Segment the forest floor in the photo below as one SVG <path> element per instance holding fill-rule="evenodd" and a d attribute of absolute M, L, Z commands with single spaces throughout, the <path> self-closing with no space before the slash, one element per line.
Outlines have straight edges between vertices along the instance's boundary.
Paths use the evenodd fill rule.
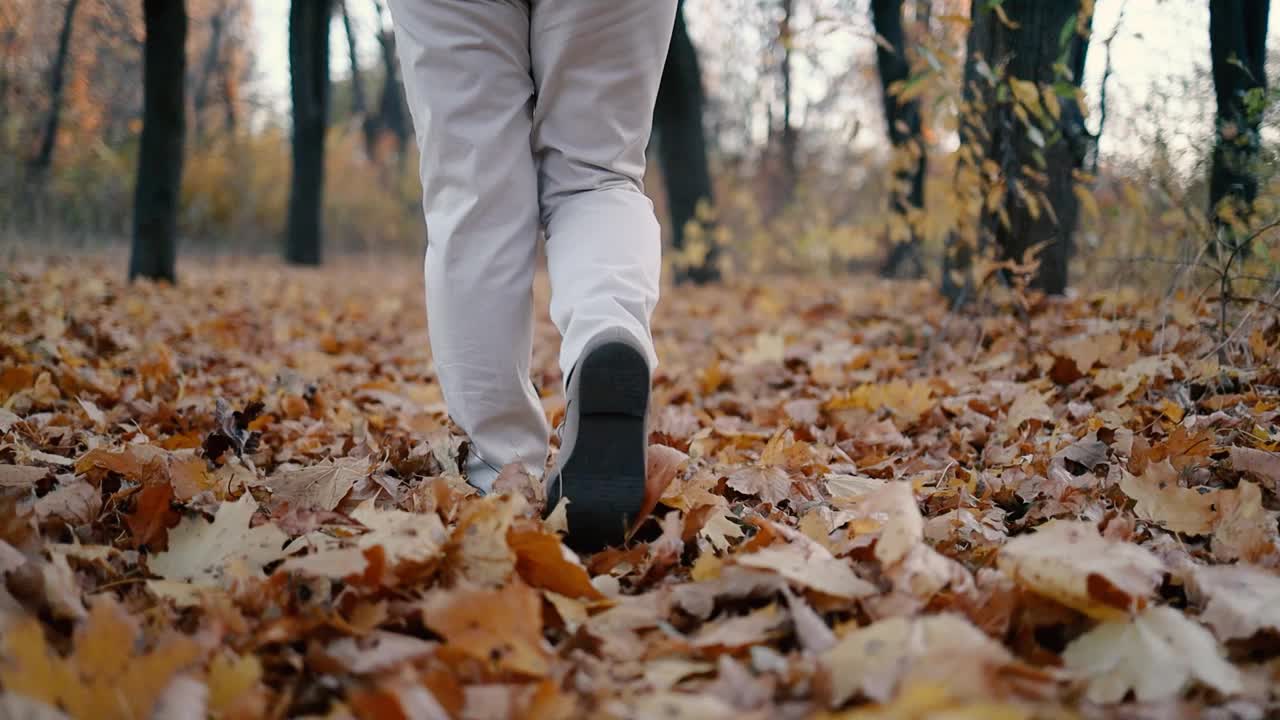
<path fill-rule="evenodd" d="M 561 545 L 562 512 L 543 522 L 538 484 L 516 472 L 503 473 L 501 493 L 479 498 L 457 473 L 464 442 L 449 426 L 430 363 L 415 262 L 306 271 L 228 263 L 186 268 L 179 287 L 125 284 L 117 263 L 23 261 L 0 273 L 0 718 L 576 718 L 797 718 L 1262 717 L 1280 712 L 1280 317 L 1259 315 L 1229 339 L 1231 366 L 1220 364 L 1215 307 L 1128 291 L 1083 292 L 1068 300 L 1015 299 L 952 315 L 930 286 L 853 277 L 764 280 L 718 288 L 670 290 L 654 322 L 659 355 L 650 451 L 651 480 L 666 487 L 642 542 L 580 558 Z M 536 327 L 535 378 L 553 423 L 562 415 L 554 329 L 542 314 Z"/>

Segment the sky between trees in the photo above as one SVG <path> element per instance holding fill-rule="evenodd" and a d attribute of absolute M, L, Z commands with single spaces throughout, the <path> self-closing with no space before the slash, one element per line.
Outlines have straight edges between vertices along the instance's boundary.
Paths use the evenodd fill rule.
<path fill-rule="evenodd" d="M 1103 134 L 1100 151 L 1103 157 L 1133 159 L 1143 154 L 1145 148 L 1126 142 L 1134 134 L 1150 137 L 1154 120 L 1144 106 L 1168 95 L 1158 121 L 1170 134 L 1167 139 L 1174 153 L 1186 151 L 1209 133 L 1213 122 L 1212 87 L 1209 75 L 1208 6 L 1204 0 L 1097 0 L 1093 29 L 1094 49 L 1089 53 L 1084 84 L 1091 107 L 1091 127 L 1096 128 L 1099 91 L 1107 56 L 1100 45 L 1113 31 L 1123 8 L 1122 26 L 1112 46 L 1113 73 L 1108 86 L 1108 132 Z M 861 126 L 851 139 L 855 146 L 877 147 L 885 144 L 880 118 L 878 81 L 875 75 L 875 48 L 865 0 L 844 0 L 835 3 L 842 11 L 821 31 L 803 40 L 816 46 L 817 67 L 803 56 L 796 63 L 799 120 L 805 121 L 806 101 L 824 93 L 829 69 L 857 62 L 867 70 L 855 79 L 859 86 L 843 93 L 848 104 L 828 113 Z M 760 5 L 759 0 L 687 0 L 686 11 L 690 32 L 700 53 L 708 91 L 713 97 L 730 83 L 757 83 L 758 71 L 751 63 L 729 62 L 732 54 L 749 53 L 767 39 L 751 37 L 751 29 L 742 23 L 726 22 L 746 6 Z M 256 80 L 261 95 L 281 118 L 288 115 L 287 3 L 277 0 L 252 0 L 256 38 Z M 363 64 L 376 65 L 378 50 L 367 31 L 378 22 L 372 2 L 349 2 L 353 24 L 366 32 L 358 51 Z M 332 77 L 337 81 L 350 73 L 346 41 L 338 40 L 331 44 Z M 1280 49 L 1280 13 L 1271 13 L 1268 47 Z M 341 16 L 334 15 L 334 38 L 342 38 Z M 1194 162 L 1188 155 L 1181 162 Z"/>

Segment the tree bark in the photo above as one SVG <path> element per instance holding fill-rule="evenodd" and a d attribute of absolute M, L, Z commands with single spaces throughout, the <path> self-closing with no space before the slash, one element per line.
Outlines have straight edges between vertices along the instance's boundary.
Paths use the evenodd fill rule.
<path fill-rule="evenodd" d="M 703 234 L 709 244 L 707 253 L 702 262 L 679 270 L 676 282 L 689 281 L 700 284 L 719 279 L 712 233 L 715 224 L 697 214 L 699 203 L 712 204 L 713 198 L 705 131 L 703 126 L 704 96 L 696 50 L 688 34 L 683 15 L 683 0 L 677 10 L 672 38 L 658 91 L 654 122 L 659 162 L 665 181 L 674 245 L 677 250 L 685 248 L 685 232 L 690 222 L 700 223 Z"/>
<path fill-rule="evenodd" d="M 798 180 L 798 136 L 792 122 L 792 73 L 791 62 L 793 37 L 791 23 L 793 18 L 794 0 L 782 0 L 783 13 L 779 33 L 779 41 L 782 47 L 782 53 L 780 69 L 782 84 L 783 106 L 781 136 L 781 147 L 783 176 L 782 201 L 781 206 L 785 208 L 793 200 Z"/>
<path fill-rule="evenodd" d="M 290 263 L 306 265 L 320 265 L 322 257 L 322 212 L 325 136 L 327 124 L 329 85 L 329 38 L 330 0 L 292 0 L 289 21 L 289 47 L 293 117 L 292 141 L 293 153 L 293 168 L 286 234 L 285 259 Z"/>
<path fill-rule="evenodd" d="M 29 165 L 33 175 L 41 176 L 51 168 L 60 121 L 63 91 L 74 19 L 79 0 L 68 0 L 64 10 L 63 22 L 59 35 L 58 45 L 50 77 L 50 87 L 49 91 L 50 103 L 38 152 Z"/>
<path fill-rule="evenodd" d="M 1009 91 L 980 100 L 986 112 L 976 118 L 986 126 L 968 129 L 974 141 L 986 134 L 985 158 L 999 167 L 1002 197 L 998 209 L 983 215 L 981 235 L 993 237 L 1003 259 L 1021 261 L 1029 250 L 1039 245 L 1039 263 L 1031 285 L 1050 294 L 1062 294 L 1066 290 L 1073 232 L 1078 218 L 1079 203 L 1075 193 L 1076 175 L 1088 152 L 1090 139 L 1074 92 L 1079 88 L 1087 49 L 1090 18 L 1079 21 L 1080 0 L 1006 0 L 1000 5 L 1009 21 L 986 19 L 987 32 L 972 38 L 970 50 L 994 66 L 1003 62 Z M 1042 98 L 1053 93 L 1060 111 L 1055 117 L 1051 105 Z M 1019 85 L 1039 92 L 1018 94 Z M 993 11 L 983 8 L 975 11 L 990 15 Z"/>
<path fill-rule="evenodd" d="M 223 16 L 225 9 L 225 4 L 216 10 L 210 18 L 210 36 L 203 65 L 193 96 L 193 111 L 192 124 L 194 137 L 198 139 L 203 136 L 203 122 L 206 109 L 208 105 L 209 93 L 208 89 L 213 75 L 217 72 L 225 20 Z"/>
<path fill-rule="evenodd" d="M 1256 164 L 1260 147 L 1260 126 L 1263 96 L 1267 86 L 1265 68 L 1269 0 L 1211 0 L 1209 6 L 1212 71 L 1217 105 L 1216 129 L 1210 181 L 1209 212 L 1219 230 L 1229 230 L 1223 219 L 1224 214 L 1246 222 L 1259 189 Z"/>
<path fill-rule="evenodd" d="M 144 58 L 144 109 L 134 206 L 133 237 L 129 269 L 129 279 L 141 277 L 175 282 L 177 218 L 182 174 L 185 125 L 185 46 L 187 23 L 185 0 L 143 0 L 145 29 Z"/>
<path fill-rule="evenodd" d="M 881 82 L 884 115 L 895 157 L 891 164 L 894 170 L 890 192 L 890 209 L 909 230 L 909 239 L 896 243 L 881 271 L 882 275 L 893 276 L 903 261 L 914 257 L 913 275 L 923 274 L 923 268 L 913 249 L 918 243 L 915 230 L 916 219 L 924 205 L 924 187 L 926 160 L 921 130 L 920 103 L 915 99 L 900 101 L 896 94 L 910 78 L 910 68 L 906 53 L 906 40 L 902 22 L 903 0 L 872 0 L 871 7 L 874 28 L 884 43 L 877 43 L 877 64 Z"/>
<path fill-rule="evenodd" d="M 356 41 L 348 8 L 347 0 L 339 0 L 350 61 L 350 65 L 352 92 L 352 108 L 354 116 L 359 117 L 364 115 L 367 108 L 365 98 L 362 76 L 360 70 L 357 52 Z"/>

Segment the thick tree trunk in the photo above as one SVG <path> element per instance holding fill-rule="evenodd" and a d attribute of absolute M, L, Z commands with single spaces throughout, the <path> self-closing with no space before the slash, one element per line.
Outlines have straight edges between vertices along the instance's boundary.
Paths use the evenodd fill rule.
<path fill-rule="evenodd" d="M 654 122 L 659 162 L 665 182 L 673 236 L 673 245 L 677 250 L 684 249 L 686 229 L 691 222 L 698 222 L 709 245 L 707 254 L 698 265 L 680 269 L 676 281 L 691 281 L 700 284 L 717 280 L 716 249 L 712 238 L 713 223 L 697 216 L 698 204 L 712 205 L 713 198 L 706 139 L 703 123 L 704 97 L 696 51 L 686 30 L 681 0 L 676 16 L 672 38 L 658 93 Z"/>
<path fill-rule="evenodd" d="M 924 270 L 914 251 L 917 240 L 915 229 L 918 215 L 923 208 L 926 159 L 922 139 L 919 101 L 914 99 L 903 102 L 895 95 L 910 78 L 910 68 L 906 54 L 906 42 L 902 20 L 903 0 L 871 0 L 874 29 L 884 43 L 877 43 L 877 63 L 882 87 L 883 107 L 889 138 L 894 149 L 892 185 L 890 191 L 890 209 L 908 230 L 909 238 L 897 241 L 881 271 L 885 275 L 895 275 L 902 261 L 915 258 L 912 274 L 918 276 Z"/>
<path fill-rule="evenodd" d="M 1265 69 L 1269 0 L 1211 0 L 1209 5 L 1212 70 L 1217 102 L 1216 132 L 1210 181 L 1209 209 L 1216 225 L 1222 230 L 1229 230 L 1223 216 L 1231 216 L 1242 221 L 1248 218 L 1259 187 L 1256 164 L 1260 145 L 1259 132 L 1263 94 L 1267 87 Z"/>
<path fill-rule="evenodd" d="M 289 21 L 289 47 L 293 117 L 292 143 L 293 149 L 293 172 L 288 212 L 285 257 L 288 262 L 306 265 L 319 265 L 322 257 L 322 211 L 325 137 L 327 122 L 329 87 L 329 40 L 330 0 L 292 0 Z"/>
<path fill-rule="evenodd" d="M 132 244 L 129 271 L 130 279 L 141 277 L 175 282 L 177 217 L 182 173 L 185 126 L 185 46 L 187 23 L 185 0 L 143 0 L 145 25 L 144 66 L 144 111 L 135 194 Z"/>
<path fill-rule="evenodd" d="M 986 90 L 969 113 L 962 131 L 962 140 L 979 146 L 970 161 L 978 168 L 984 158 L 999 167 L 1002 201 L 991 213 L 984 207 L 977 237 L 993 237 L 1003 259 L 1022 260 L 1030 249 L 1038 247 L 1039 265 L 1031 285 L 1050 294 L 1063 294 L 1067 285 L 1072 236 L 1078 218 L 1077 173 L 1088 151 L 1090 140 L 1074 92 L 1058 92 L 1055 88 L 1078 89 L 1088 44 L 1089 17 L 1079 22 L 1080 0 L 1004 0 L 1000 7 L 1010 21 L 995 20 L 985 4 L 974 3 L 975 20 L 970 37 L 971 62 L 986 61 L 992 68 L 1004 63 L 1009 90 L 996 95 Z M 984 81 L 970 77 L 967 69 L 966 82 L 980 87 Z M 1052 92 L 1057 103 L 1042 100 Z"/>
<path fill-rule="evenodd" d="M 64 10 L 63 22 L 59 35 L 58 45 L 51 72 L 49 90 L 50 104 L 38 153 L 31 161 L 30 168 L 34 175 L 42 175 L 48 171 L 52 164 L 60 121 L 62 98 L 74 19 L 79 0 L 68 0 Z"/>

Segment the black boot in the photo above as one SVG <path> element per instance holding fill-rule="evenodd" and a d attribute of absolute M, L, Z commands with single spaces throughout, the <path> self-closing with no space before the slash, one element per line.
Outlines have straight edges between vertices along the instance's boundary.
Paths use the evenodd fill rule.
<path fill-rule="evenodd" d="M 647 437 L 646 422 L 651 374 L 644 354 L 624 331 L 604 335 L 590 342 L 570 375 L 566 390 L 567 404 L 561 431 L 561 449 L 547 489 L 547 512 L 555 508 L 561 496 L 567 497 L 568 545 L 579 552 L 591 552 L 623 542 L 644 501 Z"/>

